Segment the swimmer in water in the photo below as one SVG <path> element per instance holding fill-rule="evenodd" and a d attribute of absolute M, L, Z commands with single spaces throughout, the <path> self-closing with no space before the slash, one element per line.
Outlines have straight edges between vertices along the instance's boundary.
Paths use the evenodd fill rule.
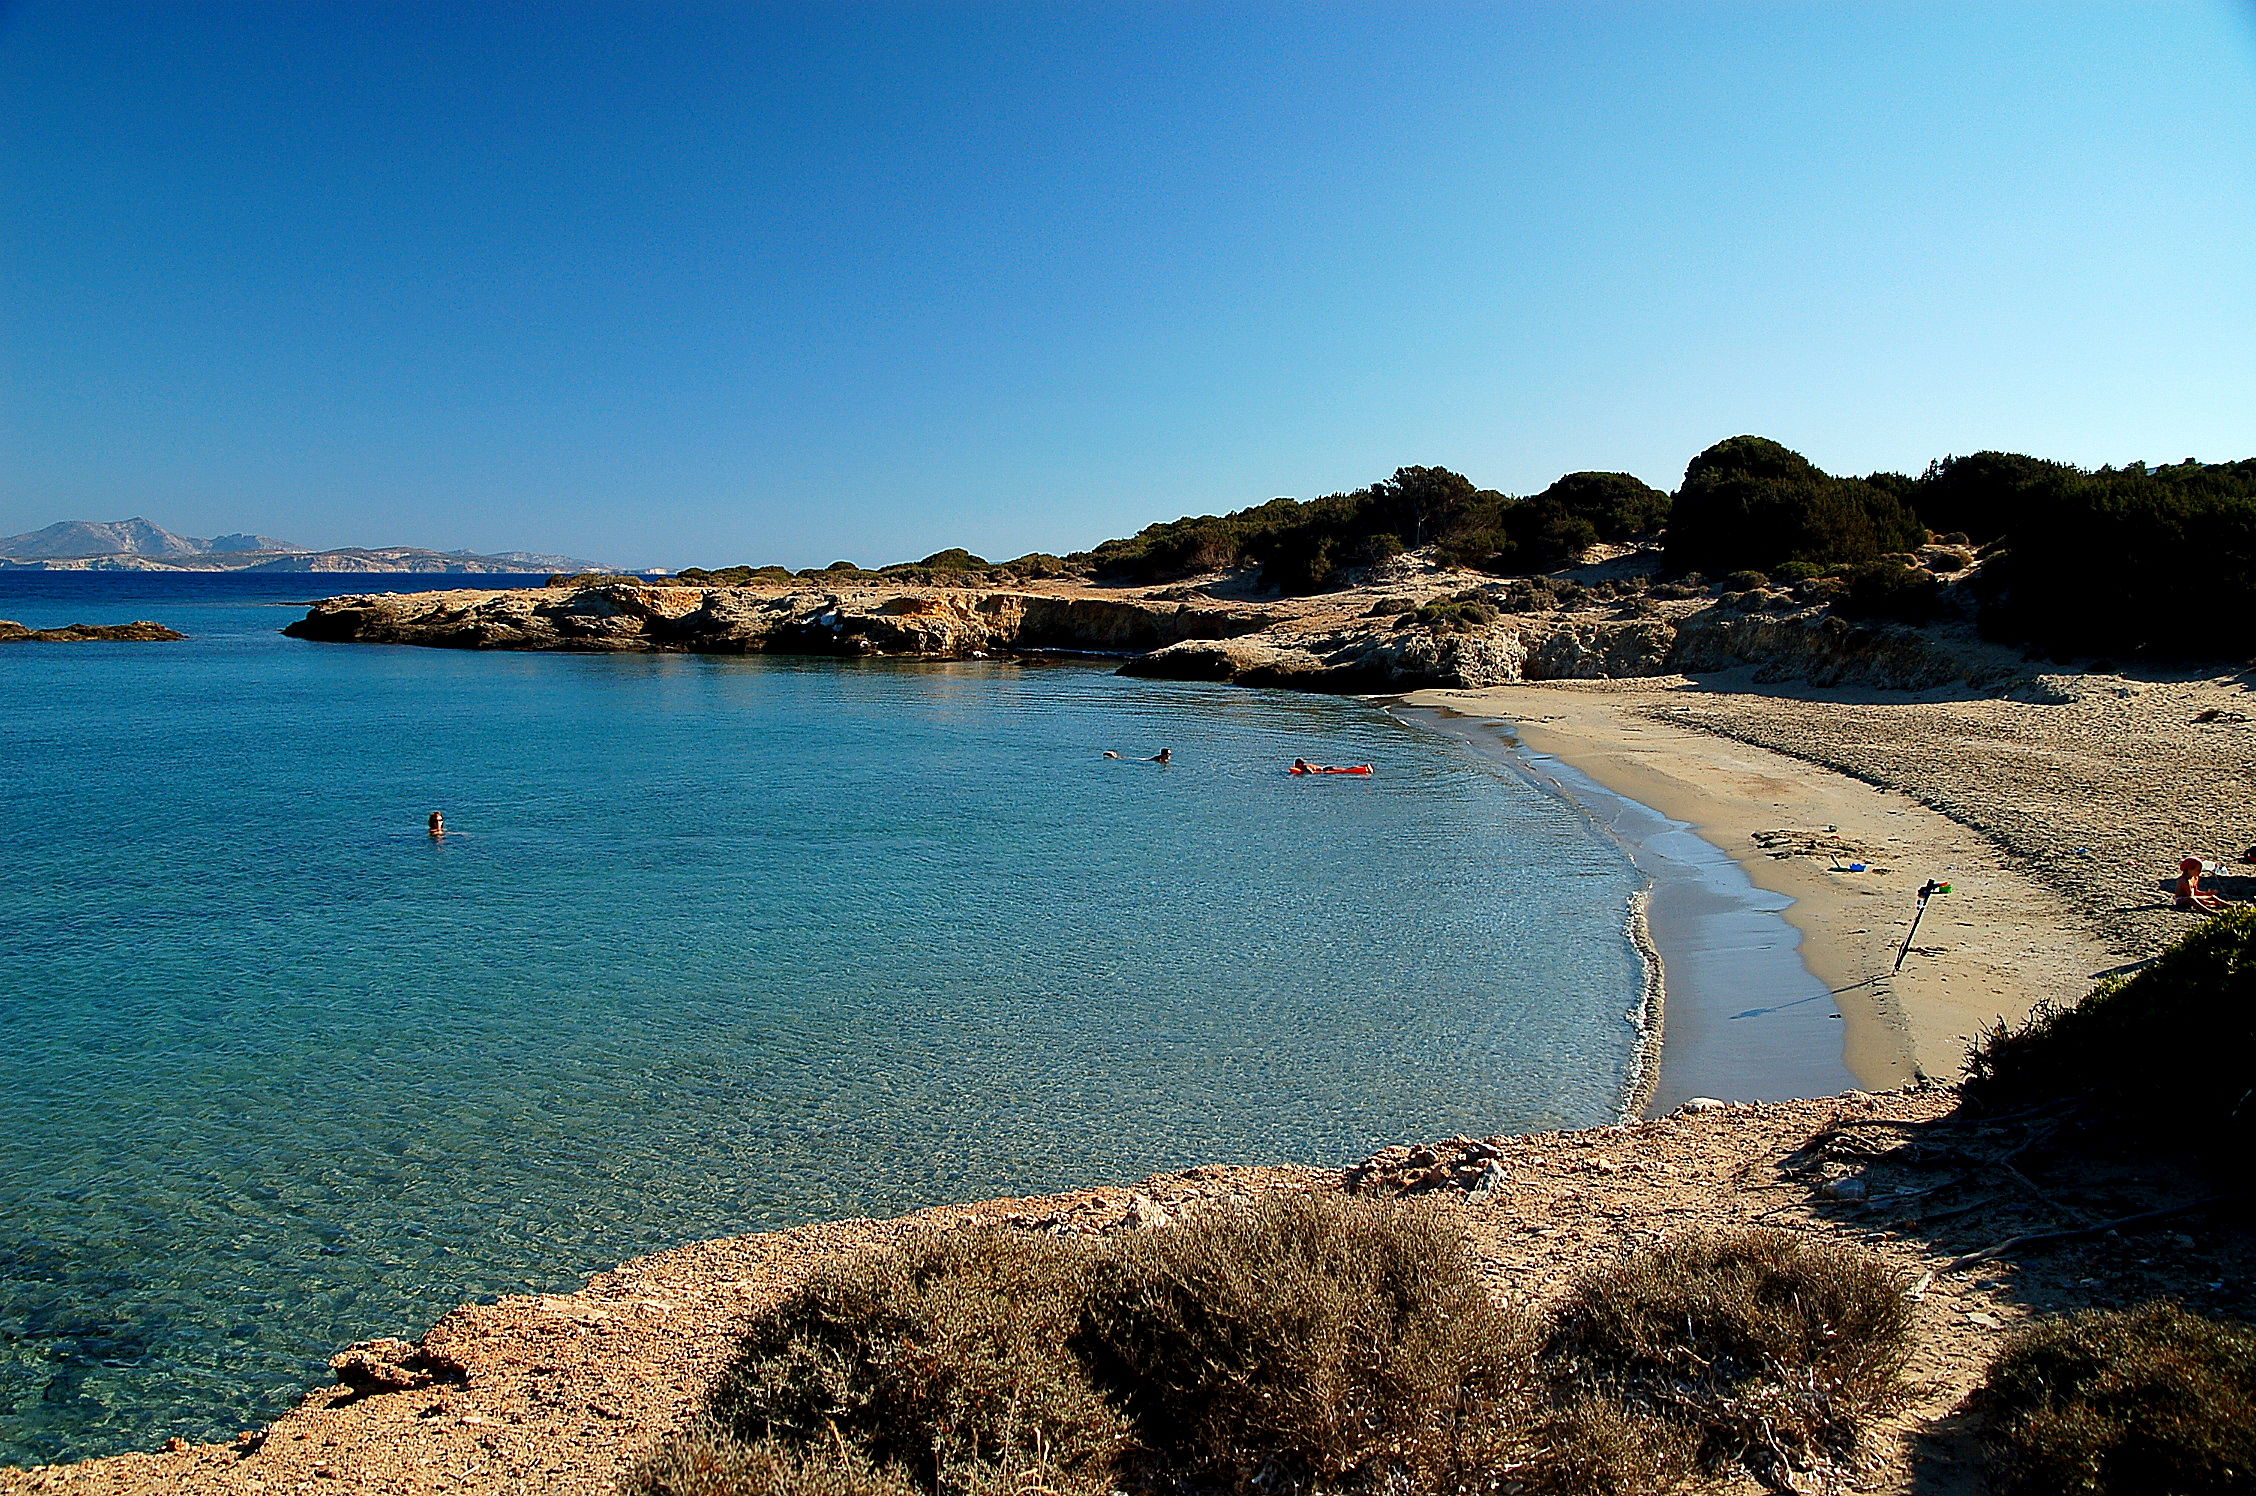
<path fill-rule="evenodd" d="M 1119 760 L 1122 756 L 1119 752 L 1112 750 L 1105 750 L 1102 756 L 1106 760 Z"/>
<path fill-rule="evenodd" d="M 443 838 L 448 834 L 442 812 L 435 810 L 428 815 L 428 835 L 433 838 Z"/>
<path fill-rule="evenodd" d="M 1164 765 L 1172 762 L 1172 748 L 1163 748 L 1158 754 L 1153 756 L 1149 761 Z"/>

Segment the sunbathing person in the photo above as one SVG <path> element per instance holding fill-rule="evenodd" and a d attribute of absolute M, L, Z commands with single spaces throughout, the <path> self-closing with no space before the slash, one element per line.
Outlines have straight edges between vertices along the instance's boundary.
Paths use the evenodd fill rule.
<path fill-rule="evenodd" d="M 2225 911 L 2228 906 L 2218 895 L 2199 886 L 2208 869 L 2200 858 L 2189 856 L 2181 860 L 2180 873 L 2175 890 L 2175 904 L 2178 909 L 2214 913 Z"/>

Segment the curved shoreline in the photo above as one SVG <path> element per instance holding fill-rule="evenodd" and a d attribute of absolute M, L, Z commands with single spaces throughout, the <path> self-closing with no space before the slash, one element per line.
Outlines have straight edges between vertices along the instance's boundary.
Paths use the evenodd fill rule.
<path fill-rule="evenodd" d="M 1501 761 L 1537 787 L 1572 806 L 1627 856 L 1645 883 L 1628 911 L 1628 934 L 1646 966 L 1644 996 L 1633 1022 L 1640 1033 L 1636 1061 L 1625 1092 L 1623 1120 L 1662 1113 L 1697 1096 L 1737 1101 L 1778 1101 L 1832 1094 L 1855 1087 L 1860 1080 L 1844 1062 L 1840 1015 L 1827 988 L 1804 959 L 1802 932 L 1783 916 L 1787 901 L 1758 887 L 1723 850 L 1688 824 L 1595 780 L 1563 757 L 1531 751 L 1506 721 L 1428 702 L 1402 701 L 1394 714 Z"/>
<path fill-rule="evenodd" d="M 1501 722 L 1530 750 L 1549 756 L 1604 791 L 1682 825 L 1737 864 L 1753 885 L 1787 901 L 1777 912 L 1802 935 L 1800 956 L 1840 1010 L 1845 1065 L 1857 1083 L 1876 1090 L 1959 1073 L 1969 1039 L 2000 1017 L 2017 1021 L 2042 998 L 2080 992 L 2116 958 L 2062 899 L 1989 838 L 1894 789 L 1656 714 L 1656 705 L 1699 689 L 1683 679 L 1562 683 L 1416 692 L 1404 704 Z M 1951 880 L 1958 891 L 1932 908 L 1902 971 L 1889 969 L 1909 926 L 1921 880 Z M 1856 859 L 1868 863 L 1863 874 L 1833 870 Z M 1824 844 L 1854 849 L 1839 859 L 1823 855 Z M 1803 840 L 1760 842 L 1783 831 Z"/>

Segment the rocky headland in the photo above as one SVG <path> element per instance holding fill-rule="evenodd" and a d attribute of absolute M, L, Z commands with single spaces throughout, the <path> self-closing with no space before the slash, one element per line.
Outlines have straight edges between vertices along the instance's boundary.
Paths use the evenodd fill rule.
<path fill-rule="evenodd" d="M 1652 583 L 1657 558 L 1629 555 L 1545 577 L 1501 579 L 1404 556 L 1359 585 L 1305 597 L 1264 596 L 1236 577 L 1160 587 L 1108 587 L 1065 578 L 1012 586 L 867 583 L 700 586 L 611 578 L 539 588 L 352 595 L 323 600 L 285 632 L 304 639 L 476 649 L 806 654 L 855 657 L 999 658 L 1056 651 L 1122 656 L 1124 674 L 1345 692 L 1502 685 L 1524 681 L 1645 677 L 1756 666 L 1765 679 L 1920 689 L 1956 684 L 2004 690 L 2029 674 L 2021 654 L 1982 643 L 1963 622 L 1919 627 L 1841 617 L 1822 588 L 1782 586 L 1737 590 Z"/>

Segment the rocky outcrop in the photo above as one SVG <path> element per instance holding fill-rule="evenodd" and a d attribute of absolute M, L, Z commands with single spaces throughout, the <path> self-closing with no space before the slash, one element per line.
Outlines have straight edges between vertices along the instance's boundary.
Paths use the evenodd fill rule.
<path fill-rule="evenodd" d="M 131 642 L 181 640 L 187 636 L 164 625 L 146 620 L 114 625 L 75 624 L 58 628 L 34 629 L 13 621 L 0 620 L 0 642 L 71 642 L 108 641 Z"/>
<path fill-rule="evenodd" d="M 1202 602 L 943 589 L 876 589 L 774 593 L 756 588 L 602 587 L 362 595 L 326 599 L 284 631 L 299 638 L 481 649 L 898 655 L 963 658 L 1010 651 L 1147 652 L 1181 640 L 1213 638 L 1264 627 L 1273 617 L 1263 609 Z"/>
<path fill-rule="evenodd" d="M 1973 640 L 1889 624 L 1855 623 L 1813 608 L 1786 614 L 1744 614 L 1702 605 L 1674 616 L 1605 616 L 1586 611 L 1515 615 L 1472 630 L 1454 631 L 1395 620 L 1360 619 L 1332 629 L 1277 628 L 1224 639 L 1184 641 L 1161 648 L 1123 665 L 1126 674 L 1340 691 L 1370 691 L 1435 687 L 1474 688 L 1527 681 L 1647 677 L 1757 666 L 1757 680 L 1918 690 L 1962 682 L 1985 687 L 2017 677 L 2026 668 L 2015 658 Z"/>
<path fill-rule="evenodd" d="M 1479 687 L 1538 680 L 1642 677 L 1756 666 L 1759 678 L 1915 690 L 1956 683 L 1993 686 L 2026 674 L 2024 662 L 1956 630 L 1851 621 L 1777 596 L 1754 604 L 1636 598 L 1623 603 L 1506 614 L 1470 627 L 1451 619 L 1421 622 L 1403 599 L 1351 593 L 1308 599 L 1229 602 L 1200 594 L 1152 594 L 1084 588 L 1005 590 L 919 586 L 791 590 L 607 582 L 588 586 L 345 596 L 322 601 L 285 632 L 307 639 L 480 649 L 753 653 L 956 658 L 1052 651 L 1125 655 L 1124 674 L 1340 692 Z"/>

